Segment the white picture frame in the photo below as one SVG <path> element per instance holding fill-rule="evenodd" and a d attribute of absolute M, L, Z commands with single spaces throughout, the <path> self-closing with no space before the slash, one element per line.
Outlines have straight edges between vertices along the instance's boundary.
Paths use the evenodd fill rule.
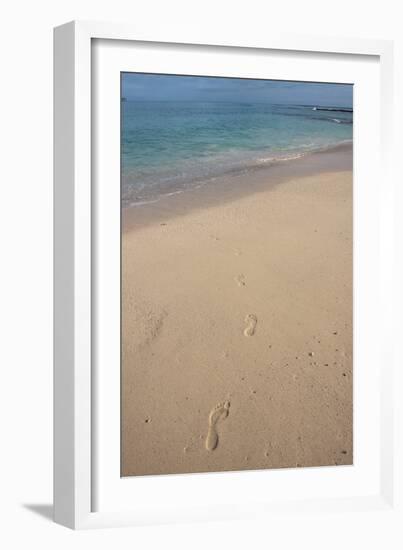
<path fill-rule="evenodd" d="M 389 213 L 393 210 L 394 171 L 393 166 L 393 44 L 387 41 L 277 35 L 259 37 L 252 43 L 236 36 L 232 42 L 224 42 L 206 33 L 201 40 L 183 35 L 152 37 L 130 26 L 106 23 L 72 22 L 55 29 L 54 47 L 55 123 L 55 145 L 54 240 L 55 244 L 54 425 L 54 521 L 72 528 L 85 528 L 255 516 L 260 514 L 293 513 L 310 508 L 312 514 L 346 509 L 364 511 L 387 510 L 393 513 L 395 496 L 393 418 L 395 413 L 393 395 L 393 317 L 391 310 L 393 281 L 394 235 Z M 111 234 L 117 233 L 116 195 L 97 196 L 95 178 L 100 168 L 93 154 L 95 145 L 105 134 L 105 126 L 94 128 L 97 105 L 93 97 L 98 80 L 97 65 L 102 62 L 102 71 L 133 70 L 132 63 L 144 71 L 157 72 L 165 51 L 177 53 L 162 63 L 170 74 L 182 64 L 182 74 L 188 74 L 197 55 L 203 75 L 203 56 L 208 52 L 210 67 L 213 58 L 218 60 L 213 73 L 219 76 L 224 70 L 223 60 L 233 55 L 247 57 L 271 55 L 274 63 L 277 56 L 314 59 L 319 55 L 323 56 L 322 69 L 333 61 L 341 66 L 357 55 L 370 67 L 360 82 L 367 87 L 373 78 L 372 101 L 381 104 L 373 122 L 366 117 L 368 140 L 363 139 L 355 150 L 361 177 L 374 178 L 382 172 L 382 187 L 374 181 L 367 198 L 359 193 L 354 202 L 368 201 L 368 212 L 360 206 L 358 236 L 365 240 L 364 228 L 369 229 L 378 244 L 363 260 L 373 267 L 366 292 L 378 286 L 381 291 L 370 304 L 376 311 L 375 319 L 369 320 L 361 337 L 367 339 L 367 349 L 358 341 L 359 364 L 368 363 L 368 385 L 362 384 L 362 377 L 358 378 L 357 400 L 362 398 L 361 421 L 354 426 L 363 441 L 356 470 L 316 469 L 272 473 L 270 479 L 271 497 L 264 500 L 259 492 L 264 473 L 258 472 L 146 477 L 122 488 L 116 474 L 116 457 L 119 450 L 117 427 L 119 415 L 116 398 L 117 377 L 108 378 L 106 370 L 113 371 L 115 341 L 100 349 L 94 336 L 105 308 L 100 301 L 100 286 L 116 281 L 116 269 L 105 282 L 97 280 L 100 220 L 112 219 Z M 207 486 L 214 484 L 226 497 L 225 502 L 209 503 Z M 354 326 L 363 326 L 371 315 L 360 300 Z M 113 413 L 108 421 L 98 403 L 108 398 L 108 391 L 112 396 L 109 404 Z M 112 239 L 102 253 L 104 257 L 111 254 L 118 258 L 117 241 Z M 102 54 L 102 40 L 114 45 L 112 54 Z M 377 429 L 365 429 L 364 409 Z M 365 283 L 359 271 L 354 281 L 356 292 Z M 376 174 L 358 159 L 370 156 Z M 115 156 L 120 146 L 117 134 L 110 144 Z M 259 66 L 250 63 L 250 76 L 255 76 Z M 375 327 L 382 337 L 380 342 L 373 339 Z M 229 75 L 242 77 L 245 73 L 234 74 L 235 68 L 230 66 Z M 112 358 L 108 363 L 99 361 L 100 356 Z M 359 77 L 350 76 L 348 82 L 359 82 Z M 116 312 L 116 302 L 108 312 Z M 346 73 L 353 75 L 354 66 Z M 104 216 L 109 207 L 111 216 Z"/>

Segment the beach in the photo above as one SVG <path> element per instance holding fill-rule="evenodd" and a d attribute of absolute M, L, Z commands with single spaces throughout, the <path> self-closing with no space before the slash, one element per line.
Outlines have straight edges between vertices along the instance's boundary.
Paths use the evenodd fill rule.
<path fill-rule="evenodd" d="M 122 209 L 122 476 L 276 468 L 347 465 L 353 462 L 352 425 L 352 223 L 353 217 L 352 144 L 224 176 L 209 183 L 142 205 Z"/>

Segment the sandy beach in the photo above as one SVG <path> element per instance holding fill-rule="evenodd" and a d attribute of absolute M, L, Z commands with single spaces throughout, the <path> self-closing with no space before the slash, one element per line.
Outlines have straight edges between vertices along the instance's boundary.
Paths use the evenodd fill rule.
<path fill-rule="evenodd" d="M 122 223 L 122 476 L 136 475 L 352 464 L 352 158 L 351 145 L 334 150 L 266 167 L 247 174 L 235 174 L 196 189 L 161 199 L 158 203 L 123 209 Z"/>

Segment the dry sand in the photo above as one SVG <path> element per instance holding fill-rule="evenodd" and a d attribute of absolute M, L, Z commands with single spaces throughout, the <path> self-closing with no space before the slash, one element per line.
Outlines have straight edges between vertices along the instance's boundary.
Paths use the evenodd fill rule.
<path fill-rule="evenodd" d="M 247 193 L 243 174 L 162 201 L 157 205 L 131 208 L 123 212 L 122 259 L 122 476 L 136 475 L 352 464 L 352 183 L 351 150 L 346 148 L 248 174 Z"/>

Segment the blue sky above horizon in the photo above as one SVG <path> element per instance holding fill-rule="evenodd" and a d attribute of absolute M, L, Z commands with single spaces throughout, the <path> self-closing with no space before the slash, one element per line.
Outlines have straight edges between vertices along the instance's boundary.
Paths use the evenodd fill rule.
<path fill-rule="evenodd" d="M 205 77 L 127 73 L 122 73 L 122 96 L 128 100 L 145 101 L 208 101 L 260 102 L 275 103 L 352 107 L 353 97 L 353 86 L 349 84 L 336 84 L 243 79 L 235 78 Z"/>

